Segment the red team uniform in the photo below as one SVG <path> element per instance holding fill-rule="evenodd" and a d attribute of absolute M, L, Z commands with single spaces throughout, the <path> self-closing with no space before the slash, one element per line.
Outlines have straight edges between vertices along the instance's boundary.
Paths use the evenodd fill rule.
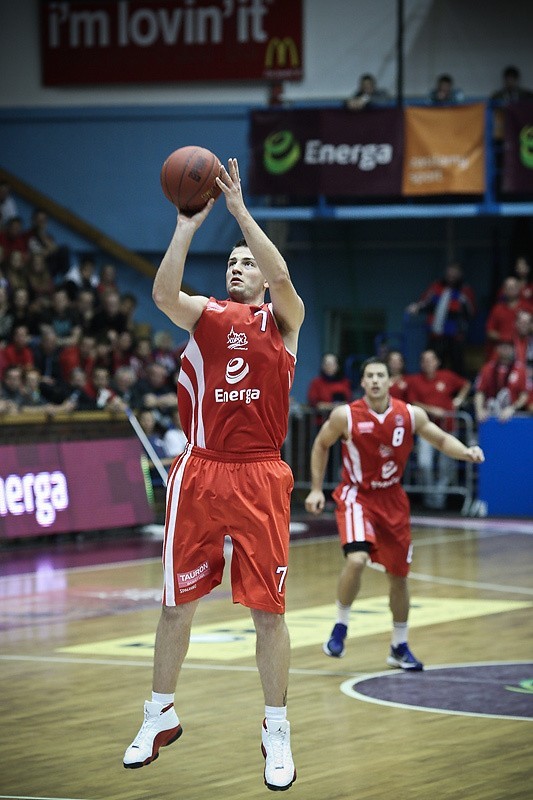
<path fill-rule="evenodd" d="M 296 359 L 286 348 L 275 321 L 270 304 L 255 306 L 210 298 L 183 353 L 178 385 L 178 403 L 181 422 L 189 443 L 184 452 L 174 462 L 169 473 L 163 556 L 165 579 L 163 602 L 169 606 L 199 599 L 221 582 L 224 564 L 223 548 L 225 534 L 233 539 L 233 554 L 231 563 L 233 600 L 248 607 L 283 614 L 289 543 L 290 498 L 294 479 L 289 466 L 280 459 L 280 449 L 286 436 L 290 393 Z M 228 518 L 226 508 L 240 501 L 240 507 L 234 518 Z"/>
<path fill-rule="evenodd" d="M 336 504 L 336 516 L 340 538 L 345 553 L 359 549 L 362 542 L 369 543 L 371 560 L 380 564 L 391 574 L 401 576 L 408 575 L 411 558 L 410 508 L 407 496 L 400 482 L 413 445 L 414 417 L 411 406 L 398 399 L 390 398 L 390 403 L 383 415 L 373 411 L 364 399 L 357 400 L 347 406 L 349 438 L 342 441 L 342 481 L 332 494 Z"/>

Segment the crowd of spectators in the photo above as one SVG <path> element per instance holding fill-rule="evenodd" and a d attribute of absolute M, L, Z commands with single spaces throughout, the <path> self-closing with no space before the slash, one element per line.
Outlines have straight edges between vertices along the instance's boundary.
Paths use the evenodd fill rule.
<path fill-rule="evenodd" d="M 0 415 L 43 413 L 50 417 L 75 411 L 148 412 L 153 422 L 152 434 L 168 441 L 183 441 L 177 408 L 176 384 L 182 347 L 177 347 L 169 333 L 161 330 L 152 335 L 147 326 L 135 323 L 136 297 L 130 292 L 120 292 L 115 265 L 104 262 L 99 268 L 92 254 L 76 261 L 67 247 L 57 244 L 48 230 L 48 215 L 41 209 L 34 209 L 29 227 L 25 227 L 7 183 L 0 185 Z M 177 453 L 168 451 L 168 458 Z"/>

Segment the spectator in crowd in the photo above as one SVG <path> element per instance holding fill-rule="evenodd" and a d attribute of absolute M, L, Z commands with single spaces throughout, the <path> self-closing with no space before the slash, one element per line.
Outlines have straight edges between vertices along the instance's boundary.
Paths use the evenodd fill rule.
<path fill-rule="evenodd" d="M 171 334 L 167 331 L 159 331 L 154 334 L 154 342 L 153 355 L 154 361 L 164 367 L 168 374 L 172 374 L 179 370 L 180 364 L 180 356 L 181 354 L 175 346 Z"/>
<path fill-rule="evenodd" d="M 520 298 L 521 286 L 516 277 L 510 276 L 503 282 L 503 299 L 495 303 L 490 310 L 486 325 L 486 331 L 488 342 L 490 346 L 489 358 L 494 353 L 494 345 L 501 341 L 512 341 L 515 331 L 516 318 L 520 310 L 533 311 L 533 304 Z"/>
<path fill-rule="evenodd" d="M 24 263 L 28 260 L 29 256 L 28 241 L 28 237 L 23 228 L 23 222 L 21 216 L 14 216 L 6 224 L 4 229 L 0 230 L 0 245 L 3 249 L 5 263 L 8 259 L 12 251 L 16 250 L 22 252 Z"/>
<path fill-rule="evenodd" d="M 97 410 L 107 410 L 114 411 L 123 410 L 123 405 L 119 398 L 117 398 L 113 389 L 110 384 L 110 375 L 109 370 L 104 367 L 97 367 L 94 370 L 88 386 L 86 390 L 89 395 L 94 396 Z"/>
<path fill-rule="evenodd" d="M 111 290 L 114 292 L 119 293 L 116 278 L 116 269 L 114 265 L 110 263 L 104 263 L 101 268 L 99 275 L 98 284 L 96 288 L 99 295 L 101 297 Z"/>
<path fill-rule="evenodd" d="M 349 403 L 352 398 L 352 388 L 349 380 L 341 374 L 338 356 L 333 353 L 325 353 L 322 358 L 319 375 L 314 378 L 309 385 L 307 399 L 309 405 L 321 413 L 324 417 L 337 405 L 341 403 Z"/>
<path fill-rule="evenodd" d="M 46 300 L 44 307 L 48 307 L 51 305 L 51 300 L 55 287 L 54 281 L 48 267 L 45 259 L 43 255 L 39 253 L 32 253 L 27 268 L 27 283 L 30 294 L 30 304 L 37 309 L 44 308 L 34 301 L 44 298 Z"/>
<path fill-rule="evenodd" d="M 117 398 L 122 401 L 124 410 L 127 408 L 137 411 L 142 407 L 143 395 L 139 388 L 136 374 L 131 366 L 119 366 L 115 372 L 111 384 Z"/>
<path fill-rule="evenodd" d="M 147 337 L 141 337 L 136 341 L 131 359 L 131 365 L 135 371 L 138 379 L 145 379 L 147 374 L 147 369 L 150 364 L 153 363 L 153 356 L 151 339 Z"/>
<path fill-rule="evenodd" d="M 519 69 L 513 65 L 509 65 L 502 70 L 502 86 L 491 95 L 491 100 L 496 101 L 503 104 L 507 104 L 524 100 L 533 100 L 533 91 L 532 91 L 521 86 L 521 74 Z"/>
<path fill-rule="evenodd" d="M 127 320 L 124 314 L 120 310 L 120 297 L 119 292 L 114 289 L 109 289 L 100 296 L 101 308 L 95 312 L 91 326 L 91 333 L 97 338 L 106 336 L 109 342 L 113 343 L 119 334 L 127 330 Z"/>
<path fill-rule="evenodd" d="M 474 398 L 474 405 L 476 417 L 478 423 L 484 422 L 489 416 L 496 416 L 501 422 L 506 421 L 512 417 L 516 411 L 526 409 L 528 400 L 526 373 L 524 365 L 516 361 L 512 341 L 500 341 L 495 348 L 495 357 L 488 361 L 482 368 L 476 380 L 476 390 Z"/>
<path fill-rule="evenodd" d="M 434 106 L 458 104 L 464 102 L 465 99 L 463 91 L 455 87 L 453 77 L 449 74 L 442 74 L 437 77 L 435 87 L 430 91 L 429 98 L 429 103 Z"/>
<path fill-rule="evenodd" d="M 21 324 L 17 324 L 13 329 L 10 341 L 3 350 L 3 360 L 4 370 L 13 366 L 17 366 L 24 370 L 34 365 L 34 359 L 32 351 L 29 345 L 30 341 L 29 331 L 27 325 Z"/>
<path fill-rule="evenodd" d="M 431 283 L 417 302 L 411 304 L 406 308 L 409 314 L 425 313 L 428 332 L 427 349 L 434 349 L 443 366 L 459 374 L 464 376 L 464 350 L 468 324 L 475 314 L 475 296 L 471 287 L 465 283 L 461 266 L 454 262 L 447 266 L 442 278 Z"/>
<path fill-rule="evenodd" d="M 12 194 L 12 190 L 10 185 L 7 181 L 1 180 L 0 183 L 0 230 L 4 229 L 10 220 L 15 217 L 19 217 L 19 213 L 17 204 Z"/>
<path fill-rule="evenodd" d="M 48 414 L 53 414 L 57 412 L 58 406 L 48 400 L 46 394 L 42 391 L 40 371 L 32 367 L 26 371 L 22 391 L 23 399 L 20 406 L 21 413 L 28 413 L 34 411 L 39 411 Z"/>
<path fill-rule="evenodd" d="M 66 411 L 92 411 L 96 410 L 96 404 L 95 399 L 91 397 L 87 390 L 88 379 L 86 373 L 79 367 L 74 367 L 71 372 L 68 383 L 63 390 L 61 401 L 61 410 Z"/>
<path fill-rule="evenodd" d="M 163 444 L 166 455 L 173 459 L 183 452 L 187 444 L 187 438 L 182 428 L 177 405 L 172 414 L 172 424 L 165 433 L 163 437 Z"/>
<path fill-rule="evenodd" d="M 18 413 L 20 407 L 24 400 L 23 393 L 23 371 L 20 366 L 12 365 L 6 368 L 3 375 L 2 388 L 2 398 L 7 404 L 4 413 Z"/>
<path fill-rule="evenodd" d="M 57 335 L 54 329 L 48 325 L 43 326 L 40 338 L 33 348 L 34 366 L 39 370 L 41 378 L 41 389 L 50 402 L 60 402 L 62 395 L 62 391 L 67 381 L 67 376 L 63 374 L 61 364 L 61 349 Z"/>
<path fill-rule="evenodd" d="M 113 370 L 113 346 L 108 337 L 113 335 L 113 332 L 107 334 L 103 333 L 95 339 L 95 366 L 99 366 L 104 367 L 112 372 Z"/>
<path fill-rule="evenodd" d="M 48 214 L 41 208 L 36 208 L 33 212 L 31 226 L 28 232 L 28 246 L 31 253 L 40 253 L 45 259 L 51 275 L 55 277 L 67 275 L 70 265 L 70 253 L 68 248 L 63 245 L 58 245 L 55 239 L 48 229 Z"/>
<path fill-rule="evenodd" d="M 390 350 L 386 356 L 386 363 L 388 367 L 390 379 L 389 395 L 408 403 L 408 382 L 409 378 L 405 374 L 405 361 L 402 353 L 398 350 Z"/>
<path fill-rule="evenodd" d="M 80 319 L 83 333 L 87 334 L 92 330 L 95 311 L 96 295 L 90 290 L 84 289 L 80 289 L 74 301 L 74 307 L 78 312 Z"/>
<path fill-rule="evenodd" d="M 409 402 L 424 409 L 431 420 L 448 432 L 453 432 L 455 428 L 453 416 L 454 412 L 460 409 L 467 398 L 471 388 L 470 382 L 455 372 L 440 368 L 440 363 L 436 352 L 430 348 L 421 353 L 420 372 L 410 376 L 408 396 Z M 417 455 L 419 482 L 426 487 L 433 487 L 435 483 L 434 476 L 434 460 L 437 456 L 437 480 L 435 490 L 424 491 L 424 504 L 427 508 L 438 509 L 444 508 L 446 498 L 444 490 L 452 480 L 453 462 L 441 452 L 437 452 L 426 440 L 420 438 L 417 447 Z"/>
<path fill-rule="evenodd" d="M 65 346 L 76 344 L 79 340 L 82 330 L 81 319 L 77 310 L 71 304 L 67 292 L 62 286 L 56 287 L 52 299 L 52 304 L 50 309 L 44 312 L 41 319 L 42 323 L 53 327 L 58 337 L 58 342 L 60 346 Z"/>
<path fill-rule="evenodd" d="M 516 318 L 513 342 L 515 360 L 525 366 L 528 383 L 528 388 L 533 385 L 533 313 L 526 311 L 519 311 Z"/>
<path fill-rule="evenodd" d="M 7 287 L 0 284 L 0 349 L 10 340 L 14 322 L 14 318 L 9 301 Z"/>
<path fill-rule="evenodd" d="M 29 289 L 29 285 L 27 269 L 28 260 L 20 250 L 14 249 L 8 255 L 5 262 L 4 270 L 8 285 L 11 293 L 20 288 Z"/>
<path fill-rule="evenodd" d="M 131 292 L 125 292 L 120 295 L 120 311 L 125 316 L 127 327 L 131 332 L 135 332 L 135 319 L 134 321 L 135 314 L 138 304 L 137 298 Z"/>
<path fill-rule="evenodd" d="M 520 286 L 520 299 L 533 304 L 533 283 L 531 273 L 531 267 L 528 259 L 523 255 L 516 257 L 513 275 L 517 279 Z"/>
<path fill-rule="evenodd" d="M 132 361 L 134 348 L 134 341 L 133 336 L 130 330 L 126 330 L 118 335 L 112 346 L 112 352 L 111 350 L 113 369 L 113 373 L 119 366 L 130 366 Z"/>
<path fill-rule="evenodd" d="M 382 106 L 388 104 L 391 99 L 385 90 L 378 88 L 375 77 L 368 73 L 364 73 L 360 78 L 358 87 L 353 96 L 347 99 L 345 103 L 346 108 L 353 111 L 358 111 L 367 108 L 373 108 Z"/>
<path fill-rule="evenodd" d="M 66 383 L 74 367 L 81 367 L 87 376 L 91 379 L 96 362 L 96 341 L 93 336 L 83 333 L 78 343 L 62 348 L 59 354 L 59 362 L 62 380 Z"/>
<path fill-rule="evenodd" d="M 169 375 L 166 370 L 161 364 L 153 363 L 147 367 L 146 379 L 139 381 L 139 388 L 142 393 L 142 407 L 150 409 L 154 412 L 155 419 L 158 424 L 163 430 L 168 428 L 172 423 L 172 414 L 177 405 L 177 396 L 175 388 L 169 384 Z"/>
<path fill-rule="evenodd" d="M 99 278 L 96 272 L 96 264 L 92 255 L 85 255 L 81 260 L 79 264 L 75 263 L 70 267 L 66 275 L 64 284 L 71 300 L 75 300 L 80 291 L 90 291 L 96 299 Z"/>

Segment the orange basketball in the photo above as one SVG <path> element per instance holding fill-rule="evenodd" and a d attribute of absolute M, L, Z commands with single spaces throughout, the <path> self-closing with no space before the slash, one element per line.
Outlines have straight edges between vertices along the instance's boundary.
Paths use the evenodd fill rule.
<path fill-rule="evenodd" d="M 191 214 L 203 209 L 211 197 L 216 198 L 222 193 L 215 180 L 220 174 L 221 164 L 217 156 L 209 150 L 199 146 L 184 146 L 171 153 L 165 161 L 162 167 L 160 176 L 162 188 L 165 196 L 182 212 Z"/>

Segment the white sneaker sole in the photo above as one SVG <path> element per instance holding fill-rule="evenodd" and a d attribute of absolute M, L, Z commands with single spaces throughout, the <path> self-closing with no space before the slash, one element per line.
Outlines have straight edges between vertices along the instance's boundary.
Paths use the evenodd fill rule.
<path fill-rule="evenodd" d="M 323 652 L 328 656 L 334 658 L 340 658 L 344 657 L 345 653 L 345 646 L 343 649 L 341 653 L 337 655 L 333 653 L 329 650 L 327 642 L 322 645 Z"/>

